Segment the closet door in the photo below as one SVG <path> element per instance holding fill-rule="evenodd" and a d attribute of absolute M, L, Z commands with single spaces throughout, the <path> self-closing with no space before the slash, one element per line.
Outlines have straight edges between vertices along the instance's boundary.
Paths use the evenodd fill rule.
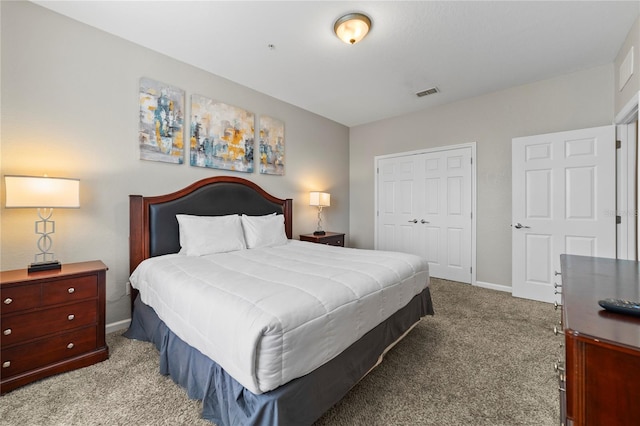
<path fill-rule="evenodd" d="M 471 283 L 472 219 L 472 197 L 471 148 L 457 148 L 459 149 L 439 150 L 378 159 L 377 176 L 378 180 L 377 207 L 377 249 L 403 251 L 424 257 L 429 263 L 431 276 L 467 283 Z"/>
<path fill-rule="evenodd" d="M 378 220 L 377 231 L 377 243 L 376 248 L 380 250 L 397 251 L 422 255 L 420 251 L 422 246 L 423 228 L 419 225 L 419 217 L 422 213 L 423 207 L 420 203 L 423 199 L 418 195 L 425 190 L 421 186 L 424 182 L 423 176 L 417 176 L 419 165 L 414 155 L 388 158 L 379 161 L 377 169 L 378 186 L 377 209 Z"/>

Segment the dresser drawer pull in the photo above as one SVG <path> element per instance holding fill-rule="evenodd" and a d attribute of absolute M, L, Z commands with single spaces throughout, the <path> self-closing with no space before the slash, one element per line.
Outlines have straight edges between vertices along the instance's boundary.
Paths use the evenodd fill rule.
<path fill-rule="evenodd" d="M 67 315 L 69 316 L 67 317 L 69 321 L 73 320 L 75 319 L 75 315 L 73 314 L 69 314 L 71 315 Z"/>
<path fill-rule="evenodd" d="M 8 305 L 12 303 L 13 301 L 14 300 L 10 298 L 6 298 L 3 302 L 4 302 L 4 304 Z"/>
<path fill-rule="evenodd" d="M 75 292 L 75 288 L 71 287 L 69 289 L 68 287 L 68 292 L 69 294 L 73 294 Z"/>
<path fill-rule="evenodd" d="M 10 328 L 3 330 L 3 335 L 7 336 L 11 334 L 12 333 L 12 329 Z"/>
<path fill-rule="evenodd" d="M 67 349 L 72 349 L 74 347 L 74 343 L 70 343 L 67 345 Z"/>
<path fill-rule="evenodd" d="M 11 366 L 11 361 L 5 361 L 2 366 L 3 368 L 7 368 Z"/>

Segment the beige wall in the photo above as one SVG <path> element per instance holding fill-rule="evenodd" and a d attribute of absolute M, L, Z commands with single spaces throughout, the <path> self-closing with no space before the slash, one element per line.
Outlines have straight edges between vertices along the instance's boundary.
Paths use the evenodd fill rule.
<path fill-rule="evenodd" d="M 640 16 L 630 30 L 614 61 L 614 89 L 615 115 L 619 114 L 629 103 L 634 97 L 637 105 L 640 88 Z M 633 55 L 634 61 L 633 74 L 622 90 L 619 90 L 619 70 L 622 63 L 631 49 L 633 49 Z"/>
<path fill-rule="evenodd" d="M 55 211 L 56 228 L 53 251 L 62 263 L 100 259 L 108 265 L 107 284 L 107 323 L 129 318 L 129 303 L 124 291 L 128 276 L 128 194 L 156 195 L 174 191 L 204 177 L 227 174 L 250 179 L 275 196 L 294 199 L 294 235 L 314 231 L 317 211 L 308 206 L 308 190 L 330 191 L 333 205 L 324 211 L 325 229 L 348 232 L 349 187 L 348 128 L 283 102 L 74 21 L 28 2 L 1 2 L 2 67 L 1 72 L 1 155 L 2 174 L 48 175 L 79 178 L 81 182 L 81 209 Z M 231 172 L 138 160 L 138 98 L 139 80 L 143 75 L 186 90 L 187 118 L 191 94 L 201 94 L 254 112 L 279 118 L 285 122 L 286 156 L 286 175 L 281 177 Z M 33 230 L 36 212 L 29 209 L 5 209 L 2 193 L 1 226 L 1 269 L 25 268 L 36 251 L 36 237 Z"/>
<path fill-rule="evenodd" d="M 511 139 L 517 137 L 612 124 L 613 116 L 613 64 L 508 89 L 399 117 L 351 128 L 350 133 L 350 218 L 350 243 L 361 248 L 374 248 L 374 156 L 470 142 L 477 142 L 477 281 L 511 287 Z"/>

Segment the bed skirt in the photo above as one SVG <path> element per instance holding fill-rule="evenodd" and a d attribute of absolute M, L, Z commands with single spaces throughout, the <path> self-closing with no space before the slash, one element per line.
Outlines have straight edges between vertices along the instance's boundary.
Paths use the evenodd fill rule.
<path fill-rule="evenodd" d="M 247 390 L 229 375 L 216 363 L 177 337 L 158 317 L 153 309 L 136 299 L 130 328 L 124 333 L 125 337 L 154 343 L 160 354 L 160 374 L 169 375 L 178 384 L 185 388 L 189 397 L 203 401 L 202 417 L 220 426 L 242 425 L 281 426 L 310 425 L 338 401 L 376 365 L 381 354 L 424 316 L 433 314 L 433 306 L 428 286 L 423 292 L 413 298 L 407 305 L 370 331 L 335 358 L 310 373 L 263 394 L 257 395 Z"/>

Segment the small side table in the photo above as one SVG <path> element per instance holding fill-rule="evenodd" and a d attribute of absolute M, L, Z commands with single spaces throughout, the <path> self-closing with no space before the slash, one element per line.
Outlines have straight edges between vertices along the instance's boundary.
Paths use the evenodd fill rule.
<path fill-rule="evenodd" d="M 345 233 L 327 232 L 323 235 L 305 234 L 301 234 L 299 237 L 301 241 L 305 241 L 322 244 L 336 246 L 344 247 Z"/>

